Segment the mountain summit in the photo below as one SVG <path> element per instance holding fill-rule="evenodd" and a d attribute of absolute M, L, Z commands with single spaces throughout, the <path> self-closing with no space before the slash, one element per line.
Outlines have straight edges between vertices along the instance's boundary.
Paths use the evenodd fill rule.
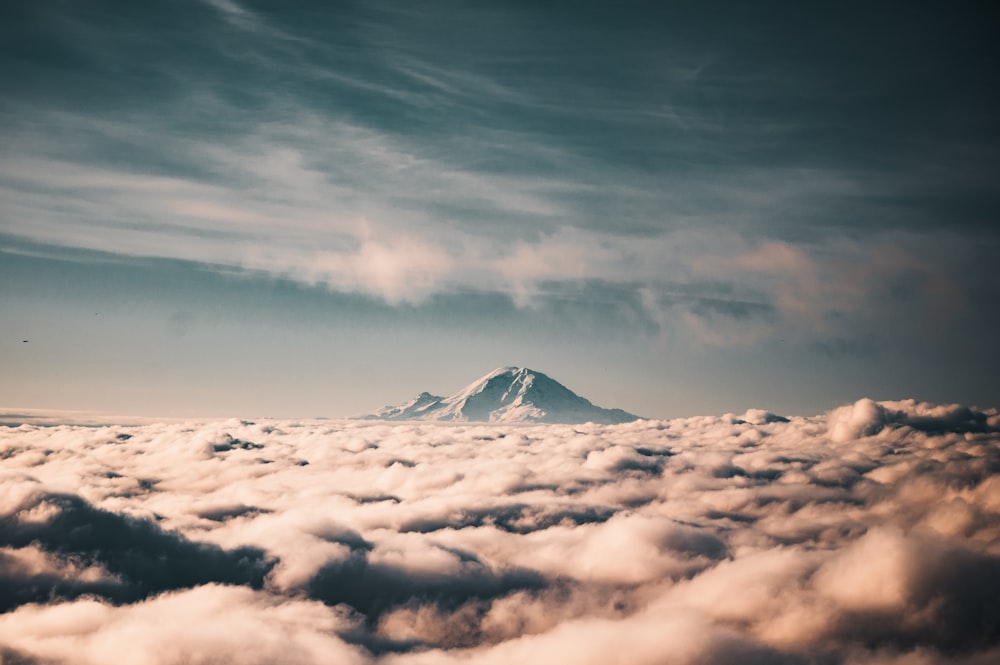
<path fill-rule="evenodd" d="M 448 398 L 423 392 L 414 399 L 401 405 L 385 407 L 360 418 L 365 419 L 504 422 L 573 423 L 591 422 L 605 424 L 624 423 L 640 418 L 620 409 L 606 409 L 594 405 L 543 373 L 526 368 L 504 367 L 494 370 Z"/>

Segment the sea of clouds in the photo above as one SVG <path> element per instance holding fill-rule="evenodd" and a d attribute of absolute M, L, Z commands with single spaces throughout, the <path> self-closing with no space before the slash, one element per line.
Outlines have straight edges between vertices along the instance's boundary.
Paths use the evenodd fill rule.
<path fill-rule="evenodd" d="M 1000 414 L 951 405 L 861 400 L 823 416 L 783 418 L 766 412 L 601 426 L 595 425 L 390 424 L 354 421 L 238 421 L 106 426 L 0 426 L 0 664 L 330 663 L 663 664 L 767 663 L 920 665 L 1000 663 Z"/>

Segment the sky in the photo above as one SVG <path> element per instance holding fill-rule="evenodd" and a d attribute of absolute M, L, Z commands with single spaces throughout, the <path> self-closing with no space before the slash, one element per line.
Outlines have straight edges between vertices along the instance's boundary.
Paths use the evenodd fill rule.
<path fill-rule="evenodd" d="M 996 255 L 1000 255 L 996 47 L 991 24 L 975 5 L 948 7 L 941 3 L 847 3 L 818 7 L 788 2 L 264 2 L 213 0 L 142 2 L 33 0 L 0 7 L 0 406 L 158 416 L 345 417 L 428 392 L 447 395 L 498 366 L 527 366 L 546 373 L 598 404 L 658 418 L 765 409 L 813 415 L 864 397 L 1000 405 Z"/>

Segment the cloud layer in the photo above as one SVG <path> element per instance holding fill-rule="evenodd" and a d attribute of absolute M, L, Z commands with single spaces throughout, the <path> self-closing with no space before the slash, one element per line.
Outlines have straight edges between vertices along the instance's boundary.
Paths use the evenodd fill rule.
<path fill-rule="evenodd" d="M 963 407 L 865 399 L 815 418 L 785 417 L 754 409 L 746 414 L 610 425 L 499 426 L 352 422 L 233 421 L 113 426 L 0 427 L 0 663 L 265 663 L 553 663 L 987 663 L 1000 653 L 1000 414 Z"/>

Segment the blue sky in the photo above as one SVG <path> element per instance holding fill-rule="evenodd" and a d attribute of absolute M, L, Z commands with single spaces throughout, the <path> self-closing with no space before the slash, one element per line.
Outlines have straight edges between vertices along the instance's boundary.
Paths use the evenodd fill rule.
<path fill-rule="evenodd" d="M 271 2 L 220 0 L 3 3 L 0 24 L 0 406 L 147 415 L 345 416 L 404 400 L 422 389 L 447 394 L 500 365 L 525 365 L 547 373 L 597 403 L 659 418 L 764 407 L 785 413 L 815 413 L 864 396 L 998 405 L 998 154 L 995 46 L 984 15 L 928 3 L 848 3 L 821 9 L 793 3 Z"/>

